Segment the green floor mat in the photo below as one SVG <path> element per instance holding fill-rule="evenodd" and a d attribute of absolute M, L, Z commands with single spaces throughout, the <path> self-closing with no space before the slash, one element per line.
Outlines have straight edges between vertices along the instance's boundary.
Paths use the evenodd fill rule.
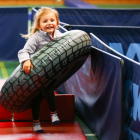
<path fill-rule="evenodd" d="M 140 4 L 136 4 L 138 5 L 134 4 L 136 5 L 132 4 L 131 5 L 127 4 L 105 4 L 107 5 L 103 4 L 105 5 L 101 4 L 99 5 L 94 5 L 97 6 L 99 8 L 104 8 L 109 9 L 107 8 L 112 9 L 135 9 L 140 8 Z"/>
<path fill-rule="evenodd" d="M 97 134 L 94 134 L 82 120 L 78 115 L 77 113 L 75 116 L 75 121 L 77 121 L 82 129 L 87 139 L 88 140 L 99 140 L 96 135 Z"/>
<path fill-rule="evenodd" d="M 64 5 L 29 5 L 25 4 L 27 5 L 2 5 L 4 6 L 1 5 L 0 7 L 39 7 L 43 6 L 50 7 L 68 7 Z"/>
<path fill-rule="evenodd" d="M 0 79 L 7 79 L 15 69 L 19 64 L 19 62 L 17 61 L 15 62 L 0 62 Z"/>

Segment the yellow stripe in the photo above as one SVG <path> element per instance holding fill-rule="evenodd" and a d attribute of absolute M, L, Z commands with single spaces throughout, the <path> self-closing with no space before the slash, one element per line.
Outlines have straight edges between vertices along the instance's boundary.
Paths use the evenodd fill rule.
<path fill-rule="evenodd" d="M 8 78 L 8 74 L 6 68 L 4 64 L 4 62 L 0 62 L 0 67 L 3 77 L 3 78 L 7 79 Z"/>

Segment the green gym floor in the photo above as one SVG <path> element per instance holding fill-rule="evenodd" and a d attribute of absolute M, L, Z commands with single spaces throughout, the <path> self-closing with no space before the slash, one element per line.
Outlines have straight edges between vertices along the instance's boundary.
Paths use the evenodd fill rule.
<path fill-rule="evenodd" d="M 107 5 L 99 4 L 101 5 L 93 5 L 96 6 L 99 8 L 115 9 L 139 9 L 140 8 L 140 4 L 130 4 L 132 5 L 126 4 L 111 4 L 113 5 L 109 4 L 105 4 Z M 68 7 L 64 5 L 17 5 L 19 6 L 15 5 L 11 6 L 10 5 L 2 6 L 0 4 L 0 7 L 39 7 L 43 6 L 52 7 Z"/>

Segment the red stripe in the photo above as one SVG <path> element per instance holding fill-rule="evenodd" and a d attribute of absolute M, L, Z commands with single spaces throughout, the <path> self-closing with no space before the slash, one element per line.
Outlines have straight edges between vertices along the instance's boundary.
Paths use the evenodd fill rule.
<path fill-rule="evenodd" d="M 35 35 L 38 41 L 38 46 L 39 44 L 39 40 L 37 36 L 37 32 Z"/>
<path fill-rule="evenodd" d="M 48 35 L 48 32 L 47 35 L 51 41 L 54 39 L 54 32 L 52 38 Z M 54 31 L 55 32 L 55 31 Z M 52 38 L 53 38 L 53 39 Z"/>

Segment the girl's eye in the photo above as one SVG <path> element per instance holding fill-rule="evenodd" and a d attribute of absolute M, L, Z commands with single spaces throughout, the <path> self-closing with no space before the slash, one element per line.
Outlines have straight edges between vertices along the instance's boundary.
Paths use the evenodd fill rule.
<path fill-rule="evenodd" d="M 51 20 L 52 23 L 54 20 Z"/>

